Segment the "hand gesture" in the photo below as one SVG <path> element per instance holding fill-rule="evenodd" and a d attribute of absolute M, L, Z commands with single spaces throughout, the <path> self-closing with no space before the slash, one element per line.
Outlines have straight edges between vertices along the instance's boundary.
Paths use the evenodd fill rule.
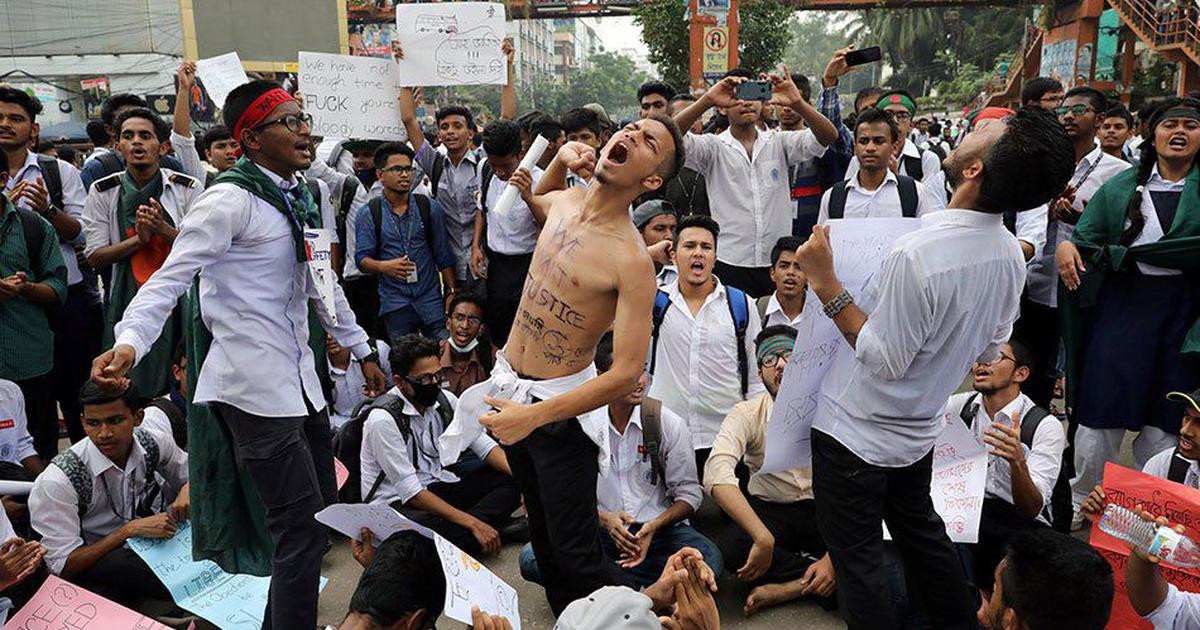
<path fill-rule="evenodd" d="M 42 178 L 39 177 L 35 180 L 23 180 L 16 185 L 13 190 L 20 189 L 16 198 L 11 200 L 16 204 L 19 200 L 23 200 L 27 201 L 31 209 L 44 216 L 49 215 L 51 208 L 51 204 L 47 190 L 44 185 Z"/>
<path fill-rule="evenodd" d="M 1075 244 L 1070 241 L 1063 241 L 1057 246 L 1055 254 L 1056 262 L 1060 277 L 1068 290 L 1074 291 L 1081 285 L 1081 278 L 1086 271 L 1081 255 Z"/>
<path fill-rule="evenodd" d="M 765 79 L 771 83 L 772 93 L 771 104 L 793 108 L 805 101 L 801 92 L 792 80 L 788 67 L 784 64 L 780 64 L 777 72 L 766 75 Z"/>
<path fill-rule="evenodd" d="M 1011 415 L 1012 421 L 1011 425 L 999 422 L 992 422 L 990 429 L 984 430 L 984 443 L 990 447 L 989 453 L 1000 457 L 1008 462 L 1011 466 L 1020 467 L 1024 465 L 1025 461 L 1024 449 L 1020 439 L 1020 413 L 1015 411 Z"/>
<path fill-rule="evenodd" d="M 669 238 L 648 247 L 647 249 L 650 254 L 653 261 L 659 265 L 665 266 L 673 263 L 674 258 L 673 243 Z"/>
<path fill-rule="evenodd" d="M 124 344 L 119 344 L 100 355 L 92 362 L 91 379 L 103 388 L 119 390 L 126 386 L 125 376 L 132 367 L 135 359 L 135 352 L 131 346 Z"/>
<path fill-rule="evenodd" d="M 722 79 L 711 86 L 704 96 L 711 101 L 714 106 L 724 108 L 732 107 L 738 103 L 737 92 L 738 85 L 748 79 L 744 77 L 729 76 Z"/>
<path fill-rule="evenodd" d="M 39 543 L 32 541 L 26 541 L 14 537 L 4 542 L 0 547 L 0 589 L 5 589 L 26 579 L 39 567 L 46 552 L 45 548 Z"/>
<path fill-rule="evenodd" d="M 27 284 L 25 272 L 18 272 L 0 280 L 0 302 L 20 296 Z"/>
<path fill-rule="evenodd" d="M 363 527 L 360 532 L 361 541 L 351 538 L 350 542 L 352 555 L 355 560 L 364 568 L 369 566 L 375 555 L 374 538 L 370 529 Z"/>
<path fill-rule="evenodd" d="M 538 425 L 537 420 L 530 411 L 533 405 L 521 404 L 509 400 L 485 397 L 484 402 L 496 409 L 485 414 L 480 421 L 498 441 L 505 445 L 511 445 L 527 437 Z"/>
<path fill-rule="evenodd" d="M 1096 521 L 1102 516 L 1107 504 L 1106 495 L 1101 485 L 1097 485 L 1081 505 L 1081 511 L 1085 518 L 1089 520 Z"/>
<path fill-rule="evenodd" d="M 405 256 L 380 263 L 383 273 L 388 276 L 401 281 L 407 281 L 408 278 L 416 268 L 416 264 L 405 255 Z"/>
<path fill-rule="evenodd" d="M 705 583 L 699 575 L 695 565 L 704 563 L 694 558 L 689 558 L 686 563 L 688 567 L 687 577 L 674 584 L 675 609 L 671 617 L 661 617 L 660 622 L 664 628 L 672 630 L 719 630 L 720 624 L 718 611 L 714 598 L 705 588 Z"/>
<path fill-rule="evenodd" d="M 771 567 L 774 543 L 773 539 L 754 540 L 744 565 L 737 572 L 738 579 L 744 582 L 751 582 L 757 580 Z"/>
<path fill-rule="evenodd" d="M 137 217 L 139 241 L 142 237 L 142 229 L 143 223 L 149 236 L 160 235 L 165 236 L 171 236 L 175 229 L 164 219 L 165 211 L 156 199 L 150 198 L 150 205 L 141 205 L 137 210 Z M 149 240 L 148 236 L 143 243 Z"/>
<path fill-rule="evenodd" d="M 509 185 L 516 187 L 522 200 L 527 204 L 532 203 L 533 195 L 532 190 L 533 182 L 531 174 L 528 169 L 522 168 L 518 168 L 513 172 L 508 181 Z"/>
<path fill-rule="evenodd" d="M 616 546 L 622 558 L 635 555 L 638 550 L 636 537 L 628 531 L 627 526 L 634 522 L 632 516 L 625 512 L 613 512 L 601 511 L 598 515 L 600 526 L 610 537 Z"/>
<path fill-rule="evenodd" d="M 476 606 L 472 606 L 471 613 L 472 621 L 470 627 L 473 630 L 512 630 L 512 625 L 505 617 L 498 615 L 491 615 L 483 612 Z"/>
<path fill-rule="evenodd" d="M 636 549 L 635 553 L 623 556 L 618 564 L 624 569 L 631 569 L 638 566 L 645 561 L 655 533 L 655 527 L 650 523 L 646 523 L 638 532 L 634 537 Z"/>
<path fill-rule="evenodd" d="M 360 363 L 364 379 L 364 394 L 372 398 L 380 396 L 388 390 L 387 380 L 379 365 L 376 362 L 370 361 Z"/>
<path fill-rule="evenodd" d="M 515 49 L 511 37 L 505 37 L 501 46 L 501 52 L 505 56 L 509 69 L 513 66 L 515 58 Z"/>
<path fill-rule="evenodd" d="M 570 171 L 575 173 L 582 179 L 589 179 L 596 168 L 596 151 L 591 146 L 578 142 L 566 142 L 559 150 L 555 159 L 559 161 Z"/>
<path fill-rule="evenodd" d="M 833 254 L 829 238 L 829 226 L 813 226 L 812 234 L 805 243 L 798 248 L 796 254 L 796 261 L 805 272 L 812 287 L 816 290 L 836 282 L 836 277 L 833 266 Z"/>
<path fill-rule="evenodd" d="M 180 93 L 189 93 L 195 81 L 196 71 L 196 63 L 193 61 L 183 61 L 178 68 L 176 76 L 178 84 L 177 88 Z"/>
<path fill-rule="evenodd" d="M 180 490 L 175 500 L 170 507 L 169 514 L 173 523 L 181 523 L 187 521 L 190 517 L 190 492 L 189 488 L 190 484 L 185 484 Z"/>
<path fill-rule="evenodd" d="M 476 519 L 469 528 L 472 534 L 481 546 L 483 555 L 494 555 L 499 553 L 501 544 L 498 531 L 489 525 L 480 520 Z"/>
<path fill-rule="evenodd" d="M 839 77 L 853 70 L 846 62 L 846 54 L 855 49 L 853 44 L 836 51 L 828 63 L 822 75 L 822 85 L 825 87 L 832 87 L 838 84 Z"/>
<path fill-rule="evenodd" d="M 827 554 L 819 560 L 808 567 L 801 579 L 804 594 L 811 594 L 824 597 L 832 595 L 836 586 L 836 577 L 830 556 Z"/>
<path fill-rule="evenodd" d="M 125 524 L 126 531 L 128 538 L 140 538 L 161 539 L 173 537 L 176 531 L 176 525 L 169 514 L 164 513 L 134 520 Z"/>

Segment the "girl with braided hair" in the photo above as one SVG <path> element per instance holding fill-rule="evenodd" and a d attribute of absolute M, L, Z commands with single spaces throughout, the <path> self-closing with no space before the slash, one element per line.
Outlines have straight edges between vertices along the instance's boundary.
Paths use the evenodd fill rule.
<path fill-rule="evenodd" d="M 1106 461 L 1114 461 L 1126 429 L 1142 432 L 1134 443 L 1134 460 L 1139 469 L 1149 457 L 1175 444 L 1183 409 L 1165 398 L 1169 391 L 1193 389 L 1200 381 L 1200 168 L 1200 100 L 1173 98 L 1162 103 L 1151 120 L 1152 138 L 1141 145 L 1140 165 L 1111 178 L 1093 196 L 1069 241 L 1058 245 L 1056 259 L 1062 281 L 1060 294 L 1069 307 L 1062 313 L 1068 356 L 1068 396 L 1074 408 L 1075 436 L 1073 496 L 1076 509 L 1097 482 Z"/>

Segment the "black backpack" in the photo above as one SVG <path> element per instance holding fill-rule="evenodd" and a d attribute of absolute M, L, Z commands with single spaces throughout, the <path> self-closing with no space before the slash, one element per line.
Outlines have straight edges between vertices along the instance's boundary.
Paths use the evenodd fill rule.
<path fill-rule="evenodd" d="M 649 459 L 651 466 L 652 482 L 655 486 L 661 483 L 666 487 L 665 469 L 666 465 L 661 446 L 662 442 L 662 403 L 657 399 L 646 397 L 641 406 L 642 440 L 642 451 Z M 673 496 L 668 499 L 673 502 Z"/>
<path fill-rule="evenodd" d="M 42 178 L 50 200 L 53 205 L 60 210 L 64 210 L 64 200 L 62 188 L 62 180 L 58 160 L 53 157 L 39 154 L 37 157 L 37 164 L 42 174 Z"/>
<path fill-rule="evenodd" d="M 45 242 L 45 227 L 50 224 L 40 215 L 33 211 L 20 208 L 15 208 L 21 223 L 32 274 L 30 281 L 38 283 L 47 271 L 43 268 L 40 254 Z"/>
<path fill-rule="evenodd" d="M 77 494 L 78 506 L 78 515 L 82 518 L 91 509 L 93 494 L 93 477 L 87 466 L 75 452 L 68 449 L 54 457 L 50 464 L 63 471 Z M 134 437 L 144 450 L 144 463 L 148 484 L 152 484 L 147 500 L 153 501 L 160 490 L 154 477 L 157 472 L 160 461 L 160 448 L 148 429 L 134 428 Z M 149 514 L 138 514 L 142 516 Z"/>
<path fill-rule="evenodd" d="M 346 224 L 349 213 L 358 210 L 353 206 L 360 184 L 356 176 L 340 174 L 342 178 L 341 189 L 335 214 L 335 230 L 339 241 L 344 247 L 347 242 Z M 335 270 L 340 274 L 342 269 Z M 347 252 L 352 256 L 354 252 Z"/>
<path fill-rule="evenodd" d="M 918 156 L 901 155 L 901 162 L 905 169 L 907 176 L 917 180 L 923 180 L 924 176 L 924 172 L 922 160 L 922 155 L 925 151 L 918 148 Z"/>
<path fill-rule="evenodd" d="M 169 420 L 173 439 L 180 449 L 186 451 L 187 449 L 187 428 L 186 417 L 183 411 L 172 401 L 167 397 L 159 397 L 148 402 L 146 406 L 152 406 L 163 412 Z"/>
<path fill-rule="evenodd" d="M 919 198 L 916 185 L 916 178 L 903 175 L 897 175 L 897 183 L 902 212 L 902 216 L 906 218 L 916 218 Z M 831 188 L 827 211 L 829 219 L 843 219 L 848 193 L 848 185 L 846 181 L 840 181 Z"/>
<path fill-rule="evenodd" d="M 382 252 L 382 219 L 383 215 L 382 204 L 382 197 L 376 196 L 369 201 L 368 205 L 372 220 L 375 239 L 375 248 L 373 254 L 374 260 L 381 260 Z M 432 254 L 433 246 L 433 226 L 431 218 L 431 202 L 429 197 L 415 193 L 412 197 L 416 204 L 425 234 L 427 244 Z"/>
<path fill-rule="evenodd" d="M 365 497 L 361 494 L 361 451 L 365 421 L 373 410 L 382 409 L 389 412 L 411 450 L 411 460 L 415 465 L 417 454 L 409 419 L 403 412 L 404 400 L 398 396 L 389 393 L 372 400 L 364 400 L 355 407 L 351 419 L 340 427 L 333 439 L 333 449 L 336 457 L 346 467 L 348 474 L 346 482 L 339 491 L 339 500 L 345 503 L 369 503 L 386 477 L 381 470 Z M 437 402 L 437 410 L 445 430 L 453 419 L 454 411 L 444 391 L 439 391 Z"/>
<path fill-rule="evenodd" d="M 1173 452 L 1168 471 L 1167 479 L 1180 484 L 1186 485 L 1185 482 L 1188 470 L 1191 466 L 1191 462 L 1183 457 L 1180 453 L 1177 446 Z"/>
<path fill-rule="evenodd" d="M 488 220 L 488 209 L 487 200 L 490 183 L 494 172 L 489 162 L 485 161 L 481 167 L 479 177 L 480 194 L 479 203 L 479 210 L 482 216 L 483 224 L 481 239 L 481 246 L 485 252 L 488 251 L 487 246 Z"/>

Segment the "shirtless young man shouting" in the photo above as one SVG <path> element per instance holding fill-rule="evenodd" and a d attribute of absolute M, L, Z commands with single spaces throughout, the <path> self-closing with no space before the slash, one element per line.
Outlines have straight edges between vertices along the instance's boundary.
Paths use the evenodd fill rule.
<path fill-rule="evenodd" d="M 557 615 L 571 602 L 602 586 L 627 584 L 626 578 L 612 561 L 605 559 L 599 540 L 595 490 L 599 466 L 608 465 L 606 405 L 633 390 L 647 357 L 655 283 L 654 267 L 641 237 L 630 221 L 628 207 L 639 194 L 654 190 L 676 175 L 684 160 L 682 137 L 671 119 L 658 115 L 632 123 L 613 136 L 598 156 L 590 146 L 571 142 L 562 147 L 543 175 L 529 205 L 542 226 L 509 341 L 498 357 L 490 379 L 464 392 L 454 422 L 443 437 L 443 458 L 451 460 L 485 427 L 502 443 L 528 510 L 532 543 L 552 609 Z M 596 345 L 610 325 L 615 327 L 614 362 L 610 370 L 599 376 L 592 364 Z M 585 179 L 595 175 L 592 187 L 565 187 L 568 169 Z M 527 190 L 530 186 L 527 173 L 517 171 L 511 181 Z"/>

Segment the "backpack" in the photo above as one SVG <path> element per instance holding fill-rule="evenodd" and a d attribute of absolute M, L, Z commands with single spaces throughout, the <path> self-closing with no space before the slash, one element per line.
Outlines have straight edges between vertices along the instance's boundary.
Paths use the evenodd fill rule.
<path fill-rule="evenodd" d="M 1034 406 L 1020 420 L 1020 442 L 1031 450 L 1034 436 L 1043 421 L 1048 418 L 1058 421 L 1056 417 L 1051 416 L 1048 411 L 1039 406 Z M 1050 523 L 1054 523 L 1052 506 L 1062 495 L 1064 491 L 1069 492 L 1069 485 L 1070 481 L 1065 465 L 1060 470 L 1052 494 L 1051 500 L 1043 504 L 1042 513 Z M 969 397 L 960 411 L 960 417 L 967 427 L 971 427 L 975 416 L 980 406 L 976 401 L 980 395 L 976 392 Z"/>
<path fill-rule="evenodd" d="M 16 208 L 22 227 L 32 274 L 31 281 L 36 282 L 42 278 L 45 272 L 43 268 L 40 253 L 44 246 L 45 233 L 44 228 L 48 223 L 42 216 L 31 210 Z"/>
<path fill-rule="evenodd" d="M 364 400 L 355 407 L 351 419 L 340 427 L 333 439 L 333 449 L 336 457 L 346 467 L 348 474 L 347 480 L 338 493 L 340 501 L 347 503 L 369 503 L 385 479 L 385 475 L 381 470 L 365 497 L 361 494 L 361 453 L 364 425 L 371 412 L 376 409 L 383 409 L 391 415 L 405 440 L 410 445 L 412 462 L 416 462 L 416 444 L 412 437 L 410 422 L 403 412 L 405 403 L 401 397 L 389 393 L 372 400 Z M 444 430 L 453 420 L 454 411 L 444 391 L 439 390 L 437 408 Z"/>
<path fill-rule="evenodd" d="M 1173 453 L 1168 470 L 1167 479 L 1174 482 L 1185 485 L 1186 476 L 1191 464 L 1191 462 L 1183 457 L 1180 453 L 1177 446 Z"/>
<path fill-rule="evenodd" d="M 641 406 L 642 440 L 643 451 L 650 461 L 652 476 L 652 483 L 657 486 L 660 482 L 666 488 L 666 481 L 665 474 L 666 464 L 661 445 L 663 437 L 662 424 L 662 401 L 646 396 Z M 674 497 L 668 496 L 670 502 L 674 501 Z"/>
<path fill-rule="evenodd" d="M 770 302 L 771 294 L 763 296 L 756 299 L 756 308 L 760 321 L 761 327 L 766 328 L 768 317 L 767 310 Z"/>
<path fill-rule="evenodd" d="M 447 158 L 440 153 L 435 153 L 435 156 L 431 171 L 429 175 L 431 197 L 436 198 L 440 180 L 445 168 Z"/>
<path fill-rule="evenodd" d="M 479 177 L 480 192 L 479 207 L 482 216 L 483 224 L 481 239 L 481 247 L 487 252 L 488 212 L 487 198 L 491 180 L 493 176 L 494 172 L 489 162 L 485 161 L 481 167 Z"/>
<path fill-rule="evenodd" d="M 731 286 L 726 286 L 727 302 L 733 322 L 736 341 L 741 395 L 744 399 L 748 391 L 748 361 L 745 342 L 749 318 L 749 304 L 747 296 L 744 292 Z M 655 372 L 659 334 L 666 313 L 671 304 L 669 294 L 660 289 L 656 293 L 652 314 L 653 319 L 651 351 L 649 373 L 652 377 Z"/>
<path fill-rule="evenodd" d="M 187 428 L 186 417 L 183 411 L 178 407 L 168 397 L 159 397 L 148 402 L 146 406 L 152 406 L 158 409 L 165 414 L 170 423 L 173 441 L 178 445 L 180 449 L 186 451 L 187 447 Z"/>
<path fill-rule="evenodd" d="M 897 183 L 902 213 L 904 218 L 916 218 L 919 198 L 916 185 L 916 178 L 903 175 L 897 175 Z M 848 193 L 848 185 L 846 181 L 840 181 L 831 188 L 827 211 L 829 219 L 843 219 Z"/>
<path fill-rule="evenodd" d="M 383 213 L 381 196 L 376 196 L 369 201 L 368 205 L 372 220 L 375 239 L 375 248 L 373 254 L 374 260 L 381 260 L 382 252 L 382 223 Z M 413 194 L 412 199 L 416 204 L 424 230 L 427 244 L 432 253 L 433 245 L 433 225 L 431 219 L 431 202 L 429 197 L 419 194 Z"/>
<path fill-rule="evenodd" d="M 922 158 L 925 151 L 918 147 L 918 156 L 901 155 L 901 162 L 904 167 L 907 176 L 916 180 L 923 180 L 924 176 L 924 172 Z"/>
<path fill-rule="evenodd" d="M 357 178 L 351 175 L 339 174 L 343 177 L 338 203 L 335 214 L 335 229 L 339 243 L 347 244 L 346 224 L 348 213 L 358 209 L 353 207 L 360 183 Z"/>
<path fill-rule="evenodd" d="M 57 467 L 64 472 L 76 492 L 78 500 L 78 515 L 82 519 L 90 509 L 93 494 L 93 477 L 87 466 L 73 450 L 66 450 L 54 457 L 50 464 Z M 160 454 L 159 445 L 148 430 L 135 427 L 134 436 L 144 451 L 144 463 L 148 481 L 152 480 L 157 472 L 157 467 L 160 461 Z"/>
<path fill-rule="evenodd" d="M 50 200 L 53 205 L 60 210 L 64 210 L 64 201 L 61 175 L 58 160 L 54 157 L 39 154 L 37 157 L 37 164 L 39 169 Z"/>

